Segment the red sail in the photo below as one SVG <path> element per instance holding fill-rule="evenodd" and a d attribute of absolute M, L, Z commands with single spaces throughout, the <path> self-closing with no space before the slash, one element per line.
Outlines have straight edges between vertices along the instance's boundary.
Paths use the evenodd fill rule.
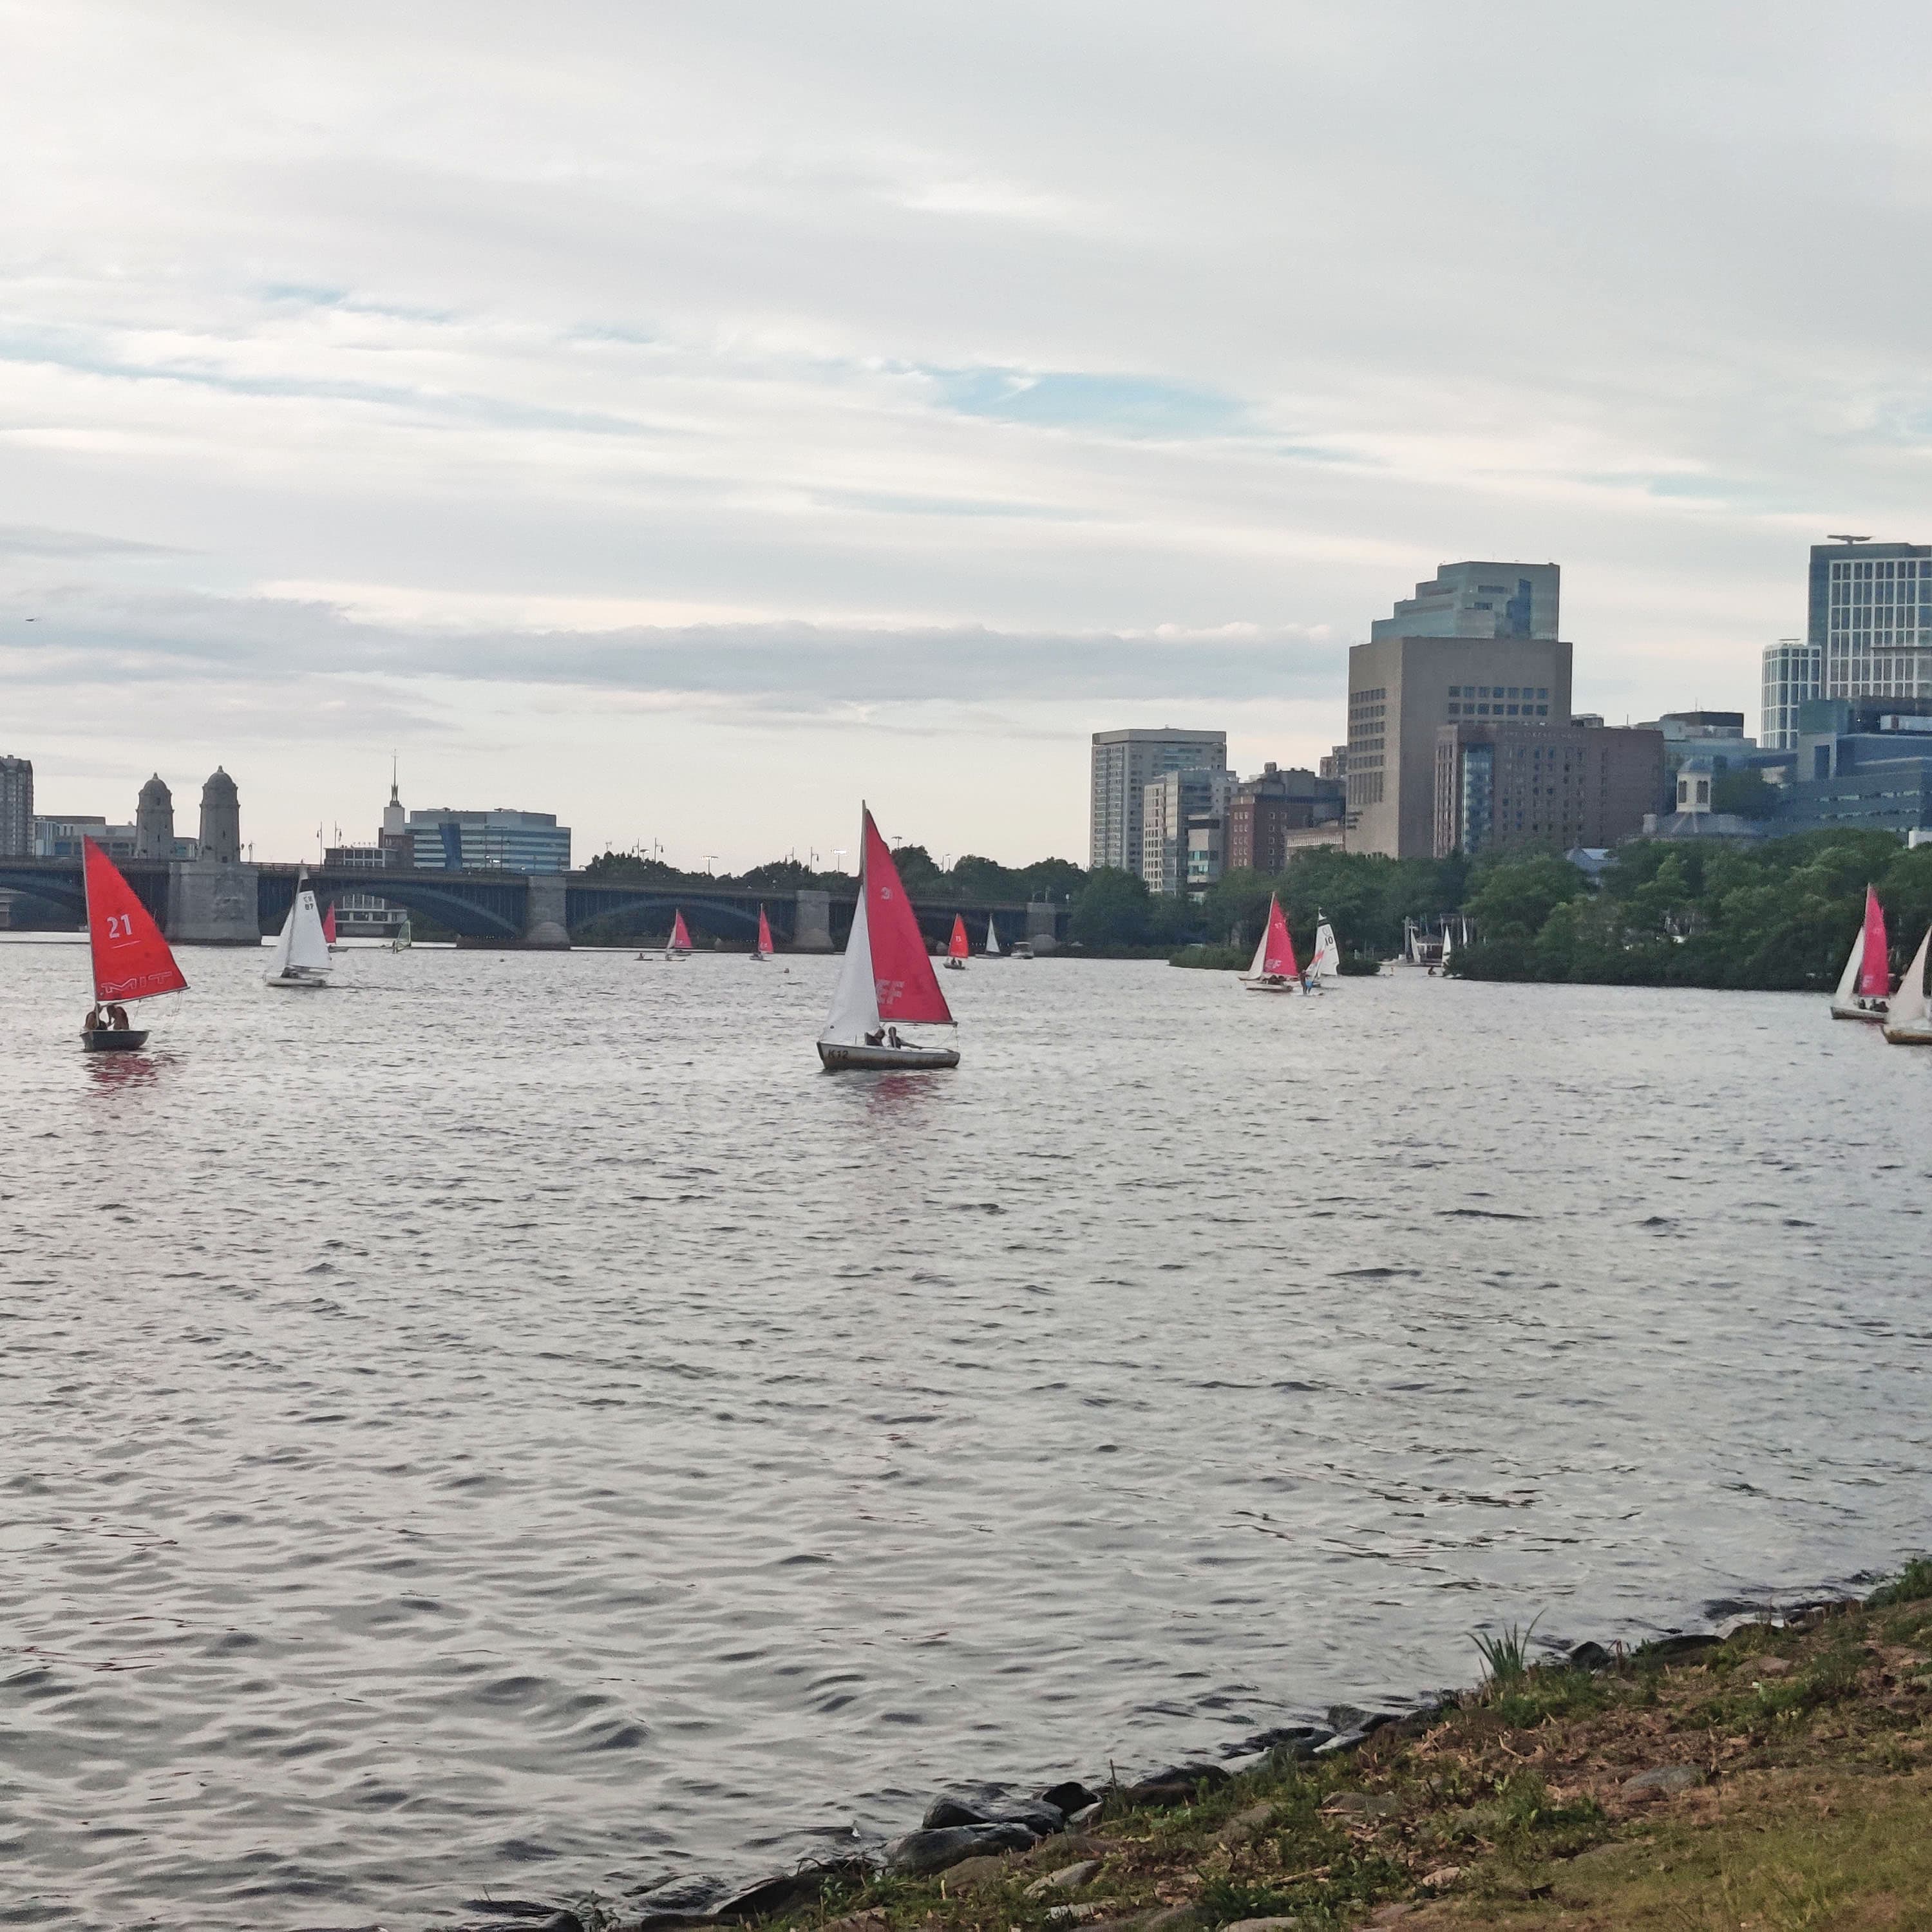
<path fill-rule="evenodd" d="M 864 854 L 862 881 L 878 1013 L 882 1020 L 950 1024 L 952 1017 L 938 982 L 914 912 L 890 853 L 868 809 L 863 823 Z"/>
<path fill-rule="evenodd" d="M 1887 934 L 1882 911 L 1873 888 L 1868 886 L 1863 932 L 1864 948 L 1856 992 L 1863 997 L 1884 999 L 1891 993 Z"/>
<path fill-rule="evenodd" d="M 1266 947 L 1261 970 L 1264 975 L 1300 977 L 1289 931 L 1277 899 L 1271 897 Z"/>
<path fill-rule="evenodd" d="M 84 839 L 85 883 L 96 1000 L 135 1000 L 186 989 L 188 985 L 160 931 L 147 909 L 103 850 L 91 839 Z"/>
<path fill-rule="evenodd" d="M 962 915 L 956 914 L 948 947 L 948 957 L 956 959 L 967 959 L 969 956 L 970 949 L 968 933 Z"/>
<path fill-rule="evenodd" d="M 325 942 L 332 946 L 337 943 L 337 929 L 335 908 L 332 903 L 325 914 L 322 923 Z"/>
<path fill-rule="evenodd" d="M 674 928 L 668 944 L 668 950 L 687 951 L 693 950 L 692 940 L 680 909 L 675 913 Z"/>
<path fill-rule="evenodd" d="M 760 904 L 759 910 L 758 950 L 768 955 L 774 951 L 771 932 L 764 908 Z"/>

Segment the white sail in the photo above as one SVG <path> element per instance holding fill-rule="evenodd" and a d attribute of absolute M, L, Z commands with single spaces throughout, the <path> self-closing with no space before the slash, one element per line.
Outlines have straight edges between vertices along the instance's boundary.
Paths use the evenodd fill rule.
<path fill-rule="evenodd" d="M 1853 995 L 1863 961 L 1864 944 L 1864 932 L 1862 923 L 1834 994 L 1834 1001 L 1849 1002 Z"/>
<path fill-rule="evenodd" d="M 1331 926 L 1324 920 L 1318 924 L 1315 952 L 1310 968 L 1316 976 L 1326 978 L 1339 976 L 1339 947 Z"/>
<path fill-rule="evenodd" d="M 1444 926 L 1440 958 L 1445 964 L 1452 956 L 1453 941 L 1450 922 L 1445 920 Z"/>
<path fill-rule="evenodd" d="M 1001 950 L 998 938 L 996 927 L 992 920 L 989 917 L 987 928 L 985 952 L 987 956 L 994 957 L 1000 956 Z"/>
<path fill-rule="evenodd" d="M 331 968 L 330 953 L 314 892 L 304 886 L 298 890 L 277 943 L 272 969 L 276 975 L 285 975 L 292 970 L 326 973 Z"/>
<path fill-rule="evenodd" d="M 1266 958 L 1269 934 L 1269 921 L 1264 917 L 1260 938 L 1247 974 L 1244 976 L 1252 979 L 1262 976 Z"/>
<path fill-rule="evenodd" d="M 1924 1024 L 1932 1015 L 1932 1001 L 1928 1001 L 1925 979 L 1928 951 L 1932 949 L 1932 927 L 1929 928 L 1890 1003 L 1886 1024 L 1888 1031 Z"/>
<path fill-rule="evenodd" d="M 863 862 L 854 919 L 828 1019 L 819 1039 L 832 1045 L 858 1046 L 880 1026 L 877 986 L 870 943 Z"/>

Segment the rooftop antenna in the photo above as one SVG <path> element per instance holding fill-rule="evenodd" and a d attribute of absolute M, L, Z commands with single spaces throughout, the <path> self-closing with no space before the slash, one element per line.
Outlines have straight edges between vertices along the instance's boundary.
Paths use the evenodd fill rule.
<path fill-rule="evenodd" d="M 1872 541 L 1870 536 L 1835 533 L 1828 533 L 1828 541 L 1850 544 L 1855 544 Z"/>
<path fill-rule="evenodd" d="M 398 776 L 399 773 L 398 754 L 392 749 L 392 775 L 391 803 L 399 803 Z"/>

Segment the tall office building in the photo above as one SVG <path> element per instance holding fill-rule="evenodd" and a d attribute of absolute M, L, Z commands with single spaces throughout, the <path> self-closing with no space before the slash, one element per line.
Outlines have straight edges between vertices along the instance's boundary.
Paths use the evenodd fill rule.
<path fill-rule="evenodd" d="M 1350 650 L 1346 776 L 1349 849 L 1397 857 L 1431 856 L 1436 845 L 1436 734 L 1444 723 L 1494 720 L 1568 726 L 1570 722 L 1572 646 L 1557 637 L 1560 576 L 1558 566 L 1471 562 L 1446 566 L 1372 627 L 1370 641 Z"/>
<path fill-rule="evenodd" d="M 1227 763 L 1226 732 L 1136 728 L 1095 733 L 1092 738 L 1090 828 L 1090 868 L 1108 867 L 1139 875 L 1142 862 L 1144 796 L 1147 786 L 1169 772 L 1193 769 L 1226 770 Z"/>
<path fill-rule="evenodd" d="M 554 815 L 500 808 L 486 811 L 464 811 L 442 808 L 412 811 L 407 815 L 415 867 L 428 870 L 467 871 L 500 869 L 530 873 L 568 872 L 570 865 L 571 830 L 558 824 Z"/>
<path fill-rule="evenodd" d="M 1142 797 L 1142 838 L 1138 872 L 1151 892 L 1178 896 L 1188 882 L 1189 830 L 1197 821 L 1223 820 L 1236 782 L 1236 774 L 1223 768 L 1190 767 L 1170 771 L 1143 788 Z"/>
<path fill-rule="evenodd" d="M 34 851 L 34 815 L 33 806 L 33 769 L 30 760 L 10 756 L 0 756 L 0 857 L 28 857 Z"/>
<path fill-rule="evenodd" d="M 1820 696 L 1827 698 L 1932 697 L 1932 545 L 1840 541 L 1811 546 L 1808 638 L 1821 654 Z"/>
<path fill-rule="evenodd" d="M 1762 656 L 1760 744 L 1766 749 L 1783 751 L 1796 748 L 1799 706 L 1821 695 L 1822 648 L 1800 638 L 1786 638 L 1765 648 Z"/>

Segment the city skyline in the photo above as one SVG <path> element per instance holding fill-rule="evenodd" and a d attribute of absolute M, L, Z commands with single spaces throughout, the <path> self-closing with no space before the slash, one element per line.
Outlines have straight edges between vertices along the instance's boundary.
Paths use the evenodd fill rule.
<path fill-rule="evenodd" d="M 662 839 L 692 866 L 848 846 L 862 793 L 910 840 L 1016 862 L 1084 848 L 1084 748 L 1094 730 L 1194 721 L 1228 730 L 1231 764 L 1314 766 L 1342 733 L 1345 656 L 1398 592 L 1446 556 L 1559 560 L 1581 708 L 1620 721 L 1712 702 L 1750 707 L 1766 646 L 1805 631 L 1805 551 L 1834 530 L 1912 542 L 1928 429 L 1917 341 L 1921 254 L 1885 240 L 1915 216 L 1920 54 L 1902 8 L 1878 8 L 1869 35 L 1825 37 L 1792 5 L 1729 18 L 1641 4 L 1616 19 L 1231 5 L 1204 22 L 1144 7 L 898 17 L 739 4 L 686 17 L 581 4 L 544 20 L 485 9 L 248 16 L 191 2 L 162 16 L 80 0 L 34 22 L 0 86 L 20 156 L 0 358 L 10 460 L 0 470 L 0 666 L 10 694 L 2 751 L 33 758 L 46 811 L 110 812 L 157 764 L 177 783 L 224 762 L 244 789 L 259 850 L 298 855 L 322 824 L 369 836 L 397 748 L 411 798 L 555 812 L 587 851 Z M 1795 271 L 1797 234 L 1855 246 L 1874 278 L 1857 304 Z"/>

